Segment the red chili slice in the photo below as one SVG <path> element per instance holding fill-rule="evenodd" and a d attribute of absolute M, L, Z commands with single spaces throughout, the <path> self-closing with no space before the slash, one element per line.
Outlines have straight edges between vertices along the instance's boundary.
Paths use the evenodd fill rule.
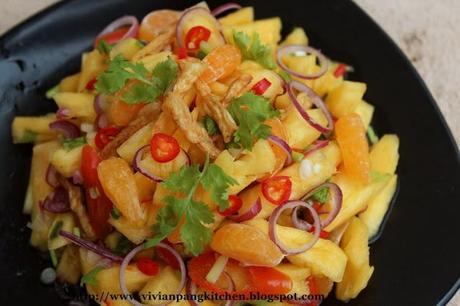
<path fill-rule="evenodd" d="M 100 149 L 103 149 L 108 143 L 114 139 L 116 135 L 120 132 L 120 129 L 114 126 L 107 126 L 109 127 L 102 128 L 98 131 L 95 137 L 95 142 L 96 146 Z"/>
<path fill-rule="evenodd" d="M 152 259 L 148 257 L 142 257 L 137 260 L 137 266 L 140 271 L 146 275 L 151 276 L 158 274 L 159 270 L 159 265 Z"/>
<path fill-rule="evenodd" d="M 180 152 L 180 148 L 179 144 L 175 138 L 166 134 L 162 133 L 157 133 L 153 135 L 150 143 L 150 147 L 152 158 L 156 161 L 162 163 L 168 162 L 172 160 L 177 157 Z"/>
<path fill-rule="evenodd" d="M 188 51 L 197 51 L 200 47 L 201 42 L 204 41 L 208 41 L 210 37 L 211 33 L 211 31 L 205 27 L 201 26 L 195 26 L 188 31 L 185 38 L 185 45 Z"/>
<path fill-rule="evenodd" d="M 334 73 L 333 73 L 336 78 L 338 78 L 344 75 L 346 71 L 346 65 L 342 63 L 340 63 L 335 70 Z"/>
<path fill-rule="evenodd" d="M 94 45 L 95 48 L 99 45 L 100 41 L 104 40 L 109 44 L 114 44 L 116 43 L 128 32 L 129 28 L 127 27 L 123 27 L 111 32 L 106 34 L 99 37 L 95 40 Z"/>
<path fill-rule="evenodd" d="M 288 176 L 274 176 L 276 177 L 271 177 L 263 181 L 261 186 L 264 197 L 270 202 L 276 205 L 284 204 L 290 198 L 292 187 L 292 182 Z"/>
<path fill-rule="evenodd" d="M 253 86 L 251 90 L 257 95 L 263 95 L 266 91 L 271 85 L 271 82 L 269 81 L 265 78 L 264 78 L 258 82 Z"/>
<path fill-rule="evenodd" d="M 96 82 L 98 81 L 96 80 L 98 79 L 94 78 L 89 81 L 88 82 L 85 87 L 85 89 L 90 91 L 94 90 Z"/>
<path fill-rule="evenodd" d="M 183 47 L 177 49 L 177 53 L 178 59 L 186 59 L 188 55 L 187 53 L 187 49 Z"/>
<path fill-rule="evenodd" d="M 230 205 L 228 208 L 221 212 L 219 210 L 219 214 L 223 216 L 230 216 L 236 214 L 242 206 L 243 203 L 242 202 L 241 198 L 236 195 L 229 195 L 228 200 L 230 204 Z"/>

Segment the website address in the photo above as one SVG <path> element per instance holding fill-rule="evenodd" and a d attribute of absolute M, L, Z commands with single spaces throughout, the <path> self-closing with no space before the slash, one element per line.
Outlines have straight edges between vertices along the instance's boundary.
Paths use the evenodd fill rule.
<path fill-rule="evenodd" d="M 127 294 L 107 292 L 102 292 L 99 294 L 91 294 L 89 293 L 76 298 L 80 300 L 93 300 L 97 302 L 104 302 L 108 300 L 124 300 L 129 301 L 137 298 L 144 301 L 169 301 L 173 302 L 190 301 L 195 301 L 201 303 L 205 301 L 226 301 L 230 300 L 237 301 L 255 301 L 278 302 L 287 302 L 287 301 L 303 303 L 311 301 L 321 301 L 325 299 L 324 295 L 318 294 L 303 294 L 301 295 L 296 293 L 290 294 L 263 294 L 259 292 L 249 292 L 248 294 L 214 293 L 210 293 L 206 292 L 194 294 L 166 294 L 161 292 L 151 293 L 153 292 L 140 293 L 136 295 L 132 294 Z"/>

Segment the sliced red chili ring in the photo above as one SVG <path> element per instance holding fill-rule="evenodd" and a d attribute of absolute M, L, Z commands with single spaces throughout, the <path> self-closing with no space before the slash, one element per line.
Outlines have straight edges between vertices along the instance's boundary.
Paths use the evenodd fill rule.
<path fill-rule="evenodd" d="M 204 41 L 208 41 L 210 37 L 211 33 L 211 31 L 205 27 L 201 26 L 195 26 L 190 29 L 187 33 L 185 39 L 185 45 L 188 51 L 197 51 L 200 47 L 201 42 Z"/>
<path fill-rule="evenodd" d="M 177 157 L 180 152 L 180 148 L 179 144 L 175 138 L 166 134 L 162 133 L 157 133 L 152 136 L 150 148 L 152 158 L 156 161 L 162 163 L 168 162 L 172 160 Z"/>
<path fill-rule="evenodd" d="M 137 260 L 137 266 L 140 271 L 146 275 L 151 276 L 158 274 L 159 270 L 159 265 L 152 259 L 148 257 L 142 257 Z"/>
<path fill-rule="evenodd" d="M 242 202 L 241 198 L 236 195 L 229 195 L 228 200 L 230 204 L 230 205 L 228 208 L 221 212 L 220 210 L 219 213 L 219 214 L 223 216 L 230 216 L 236 214 L 242 206 L 243 203 Z"/>
<path fill-rule="evenodd" d="M 183 47 L 181 47 L 177 49 L 177 53 L 178 59 L 186 59 L 188 55 L 187 53 L 187 49 Z"/>
<path fill-rule="evenodd" d="M 333 73 L 336 78 L 338 78 L 344 75 L 346 71 L 346 65 L 342 63 L 340 63 L 335 70 L 334 73 Z"/>
<path fill-rule="evenodd" d="M 251 90 L 257 95 L 263 95 L 266 91 L 271 85 L 271 82 L 265 78 L 264 78 L 258 82 L 253 86 Z"/>
<path fill-rule="evenodd" d="M 88 82 L 85 87 L 85 89 L 90 91 L 94 90 L 96 82 L 98 81 L 96 80 L 98 79 L 94 78 L 89 81 Z"/>
<path fill-rule="evenodd" d="M 96 146 L 100 149 L 102 149 L 110 142 L 111 142 L 120 131 L 120 129 L 114 126 L 107 126 L 109 127 L 100 128 L 95 137 L 95 142 Z"/>
<path fill-rule="evenodd" d="M 261 186 L 264 197 L 270 202 L 276 205 L 284 204 L 290 197 L 292 189 L 292 182 L 288 176 L 275 176 L 267 179 L 262 182 Z"/>

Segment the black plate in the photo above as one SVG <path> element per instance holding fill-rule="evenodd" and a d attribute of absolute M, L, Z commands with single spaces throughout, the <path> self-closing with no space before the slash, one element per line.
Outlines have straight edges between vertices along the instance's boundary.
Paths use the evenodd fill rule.
<path fill-rule="evenodd" d="M 371 248 L 371 263 L 377 268 L 368 286 L 350 305 L 432 305 L 440 301 L 454 285 L 460 275 L 459 219 L 460 215 L 460 167 L 458 149 L 431 95 L 407 59 L 382 30 L 359 8 L 351 2 L 342 0 L 296 1 L 284 0 L 271 5 L 266 1 L 252 1 L 248 4 L 255 5 L 257 17 L 282 16 L 285 32 L 295 25 L 305 27 L 313 45 L 321 48 L 327 55 L 351 64 L 356 70 L 352 77 L 369 84 L 365 98 L 376 106 L 374 125 L 379 133 L 397 133 L 401 138 L 399 174 L 400 178 L 400 193 L 382 236 Z M 10 124 L 15 115 L 38 115 L 54 110 L 53 102 L 44 98 L 44 92 L 65 76 L 78 71 L 81 52 L 88 49 L 99 30 L 113 19 L 125 14 L 132 14 L 141 17 L 153 9 L 162 8 L 182 9 L 194 4 L 190 1 L 153 0 L 74 0 L 58 4 L 17 27 L 0 39 L 0 158 L 1 162 L 0 215 L 0 280 L 2 287 L 0 298 L 0 305 L 61 305 L 52 288 L 41 285 L 39 279 L 40 271 L 50 264 L 27 244 L 30 232 L 26 227 L 29 217 L 20 213 L 27 183 L 31 153 L 30 145 L 11 145 Z M 331 298 L 324 305 L 342 304 Z M 213 7 L 222 1 L 213 1 Z"/>

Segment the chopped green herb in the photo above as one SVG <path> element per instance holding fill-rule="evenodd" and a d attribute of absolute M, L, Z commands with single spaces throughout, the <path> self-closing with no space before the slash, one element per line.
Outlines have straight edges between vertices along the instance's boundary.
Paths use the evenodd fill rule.
<path fill-rule="evenodd" d="M 133 248 L 134 244 L 128 239 L 124 236 L 122 234 L 113 250 L 114 253 L 121 256 L 125 255 Z"/>
<path fill-rule="evenodd" d="M 57 267 L 58 263 L 58 260 L 57 255 L 55 250 L 49 250 L 51 261 L 53 266 L 56 267 Z"/>
<path fill-rule="evenodd" d="M 84 136 L 80 137 L 71 139 L 63 139 L 61 143 L 63 147 L 66 151 L 69 151 L 78 147 L 85 145 L 87 142 L 86 143 L 86 138 Z"/>
<path fill-rule="evenodd" d="M 122 98 L 127 104 L 148 103 L 152 102 L 165 92 L 177 76 L 178 66 L 176 62 L 170 57 L 165 61 L 157 64 L 153 70 L 151 78 L 148 70 L 140 63 L 133 63 L 124 59 L 122 55 L 117 55 L 110 63 L 108 69 L 98 77 L 95 87 L 98 92 L 104 94 L 114 94 L 124 88 L 129 79 L 139 81 L 123 93 Z"/>
<path fill-rule="evenodd" d="M 264 97 L 256 95 L 250 92 L 232 101 L 228 109 L 230 113 L 238 125 L 239 126 L 233 137 L 233 142 L 241 147 L 245 149 L 251 150 L 256 139 L 266 139 L 269 137 L 271 130 L 269 126 L 263 123 L 268 119 L 279 116 L 279 112 L 273 108 L 270 102 Z"/>
<path fill-rule="evenodd" d="M 312 196 L 312 199 L 321 203 L 322 204 L 326 203 L 329 199 L 329 188 L 325 187 L 323 187 L 315 192 Z"/>
<path fill-rule="evenodd" d="M 204 41 L 203 40 L 200 44 L 200 51 L 204 52 L 206 55 L 210 53 L 212 51 L 212 47 L 211 46 L 208 42 Z"/>
<path fill-rule="evenodd" d="M 118 220 L 120 218 L 121 214 L 119 210 L 114 206 L 112 209 L 111 213 L 111 217 L 116 220 Z"/>
<path fill-rule="evenodd" d="M 301 162 L 303 160 L 304 156 L 304 154 L 294 151 L 292 153 L 292 157 L 295 162 Z"/>
<path fill-rule="evenodd" d="M 63 221 L 59 220 L 54 225 L 54 226 L 51 231 L 49 237 L 50 239 L 54 239 L 58 237 L 59 236 L 59 232 L 62 228 L 63 224 Z"/>
<path fill-rule="evenodd" d="M 200 50 L 197 52 L 197 58 L 200 58 L 198 59 L 203 60 L 206 56 L 207 55 L 204 51 Z"/>
<path fill-rule="evenodd" d="M 206 190 L 211 192 L 211 197 L 218 205 L 221 210 L 228 208 L 228 197 L 227 190 L 228 186 L 233 185 L 237 183 L 234 179 L 227 175 L 221 168 L 214 164 L 209 165 L 209 158 L 208 156 L 201 172 L 197 164 L 182 167 L 179 172 L 172 174 L 161 184 L 171 191 L 183 195 L 179 198 L 174 196 L 166 196 L 164 199 L 165 206 L 161 208 L 157 216 L 157 222 L 152 229 L 157 235 L 145 243 L 146 248 L 151 247 L 155 245 L 166 237 L 176 228 L 184 216 L 185 221 L 180 233 L 181 239 L 189 252 L 196 256 L 204 250 L 205 245 L 211 241 L 212 230 L 205 225 L 210 224 L 214 221 L 214 215 L 206 204 L 194 200 L 193 197 L 197 188 L 200 184 Z"/>
<path fill-rule="evenodd" d="M 59 92 L 59 84 L 46 91 L 47 92 L 45 94 L 46 98 L 51 99 Z"/>
<path fill-rule="evenodd" d="M 211 117 L 207 116 L 204 118 L 203 124 L 204 122 L 204 126 L 209 135 L 212 136 L 219 134 L 219 129 L 216 123 Z"/>
<path fill-rule="evenodd" d="M 283 70 L 280 70 L 278 73 L 283 80 L 288 83 L 292 80 L 292 79 L 289 73 Z"/>
<path fill-rule="evenodd" d="M 80 286 L 82 286 L 85 284 L 93 285 L 97 285 L 97 282 L 96 277 L 99 272 L 103 270 L 104 270 L 104 268 L 100 266 L 97 266 L 94 268 L 86 274 L 82 276 L 80 282 Z"/>
<path fill-rule="evenodd" d="M 379 139 L 372 126 L 369 126 L 367 130 L 367 135 L 369 140 L 371 144 L 376 144 L 379 140 Z"/>
<path fill-rule="evenodd" d="M 253 60 L 259 63 L 266 68 L 271 69 L 277 68 L 276 66 L 271 48 L 261 43 L 258 33 L 254 32 L 251 38 L 243 32 L 239 32 L 233 31 L 233 38 L 235 43 L 240 50 L 244 59 Z"/>
<path fill-rule="evenodd" d="M 25 130 L 23 134 L 20 142 L 23 143 L 28 143 L 35 142 L 37 138 L 38 134 L 29 130 Z"/>
<path fill-rule="evenodd" d="M 97 46 L 97 50 L 102 54 L 108 55 L 109 54 L 113 47 L 114 46 L 110 44 L 105 40 L 101 40 Z"/>

